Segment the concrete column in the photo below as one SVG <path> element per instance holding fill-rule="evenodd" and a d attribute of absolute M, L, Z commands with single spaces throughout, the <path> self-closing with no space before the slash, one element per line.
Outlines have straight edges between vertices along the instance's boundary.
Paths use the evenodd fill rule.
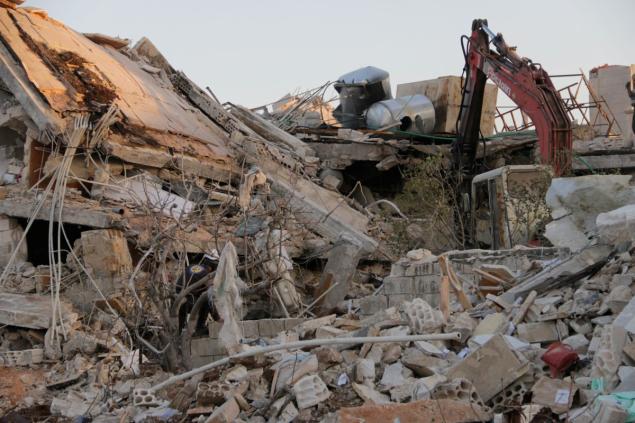
<path fill-rule="evenodd" d="M 350 238 L 343 234 L 335 244 L 333 248 L 329 253 L 327 262 L 323 272 L 319 288 L 316 297 L 328 290 L 331 286 L 337 283 L 338 285 L 327 293 L 321 302 L 321 309 L 327 311 L 333 308 L 344 299 L 350 288 L 350 284 L 356 270 L 362 254 L 362 248 Z"/>

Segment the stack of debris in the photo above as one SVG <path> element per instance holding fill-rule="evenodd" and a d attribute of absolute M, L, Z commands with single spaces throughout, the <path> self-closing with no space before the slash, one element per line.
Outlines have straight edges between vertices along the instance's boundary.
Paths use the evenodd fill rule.
<path fill-rule="evenodd" d="M 259 321 L 251 328 L 251 322 L 241 322 L 252 338 L 252 348 L 228 358 L 210 357 L 218 345 L 214 336 L 215 326 L 210 327 L 210 337 L 196 342 L 196 352 L 203 361 L 219 359 L 184 375 L 189 378 L 198 373 L 197 405 L 188 413 L 212 412 L 214 416 L 233 410 L 223 421 L 364 421 L 369 422 L 398 421 L 514 421 L 514 416 L 525 416 L 526 421 L 551 421 L 564 416 L 575 422 L 606 422 L 631 421 L 635 396 L 633 357 L 635 326 L 635 300 L 631 289 L 635 267 L 629 254 L 605 245 L 594 245 L 575 255 L 561 249 L 520 249 L 505 251 L 464 251 L 436 257 L 418 250 L 393 266 L 394 276 L 386 277 L 380 293 L 391 293 L 405 286 L 419 287 L 425 284 L 424 269 L 439 268 L 440 293 L 423 295 L 415 293 L 393 295 L 395 306 L 378 305 L 374 314 L 362 314 L 372 300 L 359 307 L 356 299 L 338 307 L 345 313 L 301 321 L 295 319 Z M 211 385 L 217 390 L 232 392 L 219 407 L 205 408 L 208 403 L 198 400 Z M 155 387 L 159 392 L 182 377 L 177 377 Z M 493 285 L 499 287 L 498 296 L 491 293 Z M 239 373 L 243 375 L 241 382 L 232 379 Z M 457 297 L 450 302 L 450 287 Z"/>
<path fill-rule="evenodd" d="M 594 176 L 553 179 L 546 199 L 554 217 L 545 235 L 555 247 L 518 247 L 502 250 L 410 250 L 401 258 L 382 241 L 390 231 L 368 201 L 340 193 L 347 182 L 339 168 L 354 161 L 341 144 L 310 143 L 281 128 L 299 126 L 295 111 L 307 100 L 296 96 L 270 120 L 241 106 L 221 104 L 172 67 L 147 38 L 132 46 L 129 40 L 74 32 L 39 9 L 15 7 L 19 1 L 0 1 L 0 129 L 2 149 L 0 206 L 0 412 L 7 421 L 44 420 L 52 417 L 99 421 L 293 422 L 544 421 L 565 418 L 578 423 L 635 421 L 635 264 L 632 257 L 635 194 L 629 176 Z M 407 151 L 433 155 L 444 149 L 437 145 L 406 144 L 371 133 L 339 128 L 337 136 L 352 139 L 353 153 L 368 158 L 377 171 L 396 170 Z M 383 199 L 412 229 L 416 227 L 391 201 Z M 370 190 L 359 189 L 356 195 L 372 197 Z"/>

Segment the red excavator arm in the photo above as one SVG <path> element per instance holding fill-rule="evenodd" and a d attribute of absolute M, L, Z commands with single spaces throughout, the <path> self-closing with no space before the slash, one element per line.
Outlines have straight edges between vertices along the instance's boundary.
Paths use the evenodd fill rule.
<path fill-rule="evenodd" d="M 542 163 L 552 165 L 557 177 L 569 169 L 571 165 L 572 141 L 571 122 L 567 115 L 563 102 L 546 71 L 539 65 L 526 58 L 522 58 L 506 44 L 501 34 L 496 34 L 487 27 L 487 20 L 473 20 L 471 36 L 468 40 L 466 55 L 466 71 L 461 109 L 457 126 L 457 138 L 453 147 L 455 167 L 464 175 L 474 176 L 475 170 L 475 163 L 485 85 L 488 78 L 518 105 L 522 112 L 529 116 L 535 125 Z M 490 50 L 489 43 L 492 43 L 496 51 Z"/>

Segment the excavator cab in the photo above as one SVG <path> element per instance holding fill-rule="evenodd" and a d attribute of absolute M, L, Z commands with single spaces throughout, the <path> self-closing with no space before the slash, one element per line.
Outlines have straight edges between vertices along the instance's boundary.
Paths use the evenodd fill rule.
<path fill-rule="evenodd" d="M 538 238 L 550 216 L 549 210 L 545 202 L 545 195 L 551 181 L 553 174 L 552 166 L 536 165 L 516 165 L 502 167 L 477 175 L 472 179 L 470 209 L 468 224 L 473 242 L 476 247 L 492 249 L 506 249 L 518 245 L 536 244 Z"/>

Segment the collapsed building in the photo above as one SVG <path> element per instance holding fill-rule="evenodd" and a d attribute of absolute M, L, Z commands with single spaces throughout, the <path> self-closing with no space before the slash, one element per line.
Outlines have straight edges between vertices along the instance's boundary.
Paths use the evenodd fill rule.
<path fill-rule="evenodd" d="M 0 9 L 0 168 L 2 184 L 0 188 L 0 412 L 8 419 L 82 418 L 97 421 L 191 420 L 204 422 L 379 421 L 553 421 L 560 415 L 578 423 L 632 421 L 635 396 L 635 309 L 632 254 L 634 195 L 630 175 L 597 175 L 597 170 L 631 171 L 632 134 L 608 97 L 614 86 L 600 80 L 607 68 L 594 69 L 589 87 L 598 98 L 575 138 L 574 176 L 534 180 L 537 136 L 528 123 L 496 133 L 495 121 L 509 115 L 496 109 L 497 87 L 487 85 L 480 128 L 485 138 L 474 155 L 490 169 L 472 181 L 477 214 L 485 216 L 474 225 L 476 248 L 467 249 L 453 216 L 457 198 L 444 181 L 461 106 L 461 77 L 400 84 L 393 99 L 387 72 L 371 67 L 341 76 L 335 85 L 341 100 L 337 109 L 321 99 L 325 86 L 303 95 L 288 95 L 269 108 L 252 109 L 219 101 L 171 65 L 148 38 L 137 41 L 75 32 L 43 11 L 5 1 Z M 487 189 L 502 187 L 497 198 Z"/>

